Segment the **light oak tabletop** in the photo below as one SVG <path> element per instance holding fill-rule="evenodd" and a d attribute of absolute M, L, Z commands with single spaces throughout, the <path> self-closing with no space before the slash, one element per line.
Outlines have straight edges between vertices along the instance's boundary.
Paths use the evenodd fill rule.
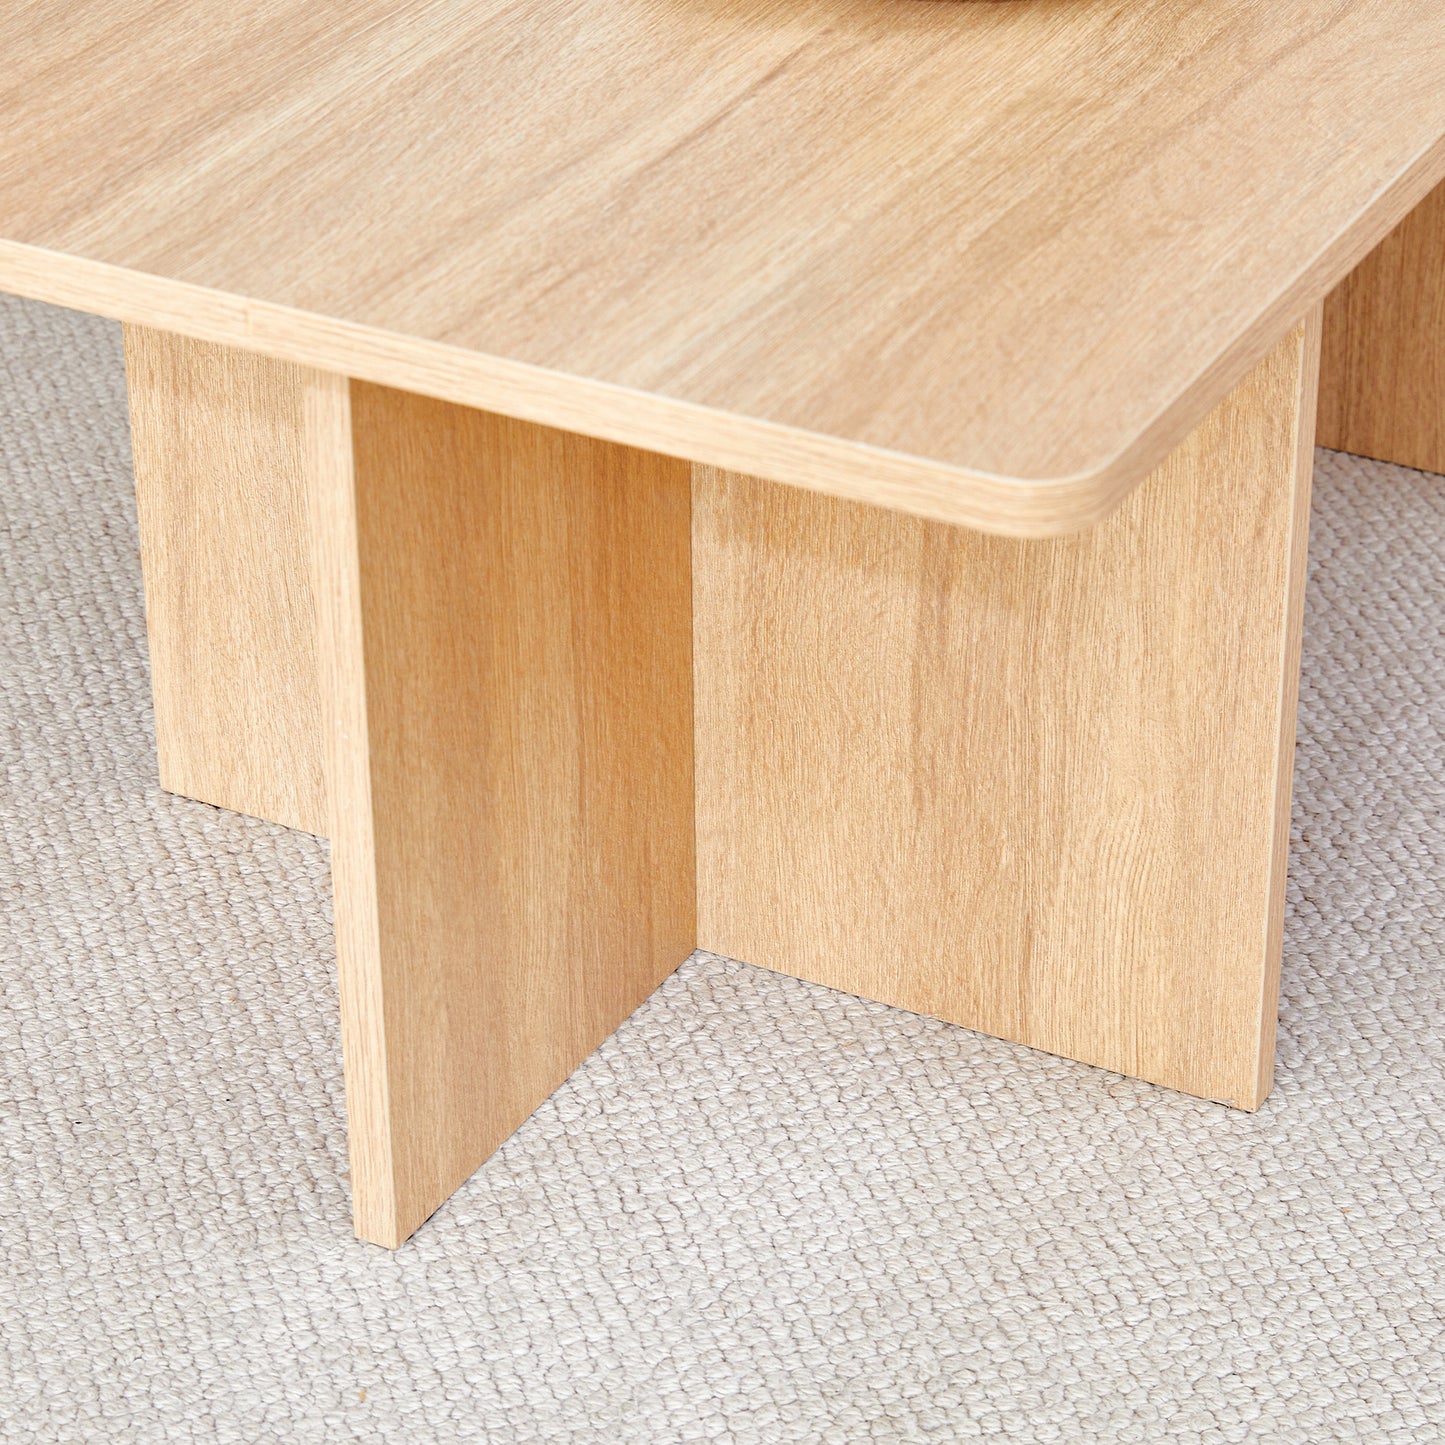
<path fill-rule="evenodd" d="M 1445 175 L 1445 8 L 1435 0 L 366 0 L 326 7 L 306 1 L 11 0 L 0 17 L 0 287 L 618 441 L 999 531 L 1038 535 L 1097 521 L 1162 458 L 1268 348 Z"/>

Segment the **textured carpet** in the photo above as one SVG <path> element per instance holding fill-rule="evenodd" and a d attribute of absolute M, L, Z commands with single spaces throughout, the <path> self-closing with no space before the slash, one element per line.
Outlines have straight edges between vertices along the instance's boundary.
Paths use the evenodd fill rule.
<path fill-rule="evenodd" d="M 1445 922 L 1445 480 L 1322 453 L 1317 481 L 1277 1092 L 1253 1118 L 710 956 L 697 955 L 395 1256 L 350 1240 L 326 848 L 312 838 L 162 794 L 156 783 L 118 328 L 77 315 L 0 298 L 0 1251 L 0 1439 L 7 1441 L 787 1441 L 1426 1442 L 1444 1437 Z"/>

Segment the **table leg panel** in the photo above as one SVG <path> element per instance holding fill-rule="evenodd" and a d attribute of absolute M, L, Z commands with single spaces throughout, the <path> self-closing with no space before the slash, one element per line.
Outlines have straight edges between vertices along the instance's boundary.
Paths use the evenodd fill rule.
<path fill-rule="evenodd" d="M 333 798 L 331 826 L 356 1227 L 362 1236 L 393 1247 L 414 1230 L 692 950 L 695 942 L 691 685 L 690 480 L 686 464 L 376 386 L 334 380 L 309 396 L 321 653 Z"/>
<path fill-rule="evenodd" d="M 1443 184 L 1422 202 L 1326 301 L 1319 408 L 1319 442 L 1324 446 L 1436 473 L 1445 473 L 1445 188 Z"/>
<path fill-rule="evenodd" d="M 693 474 L 700 945 L 711 950 L 1193 1093 L 1253 1108 L 1266 1096 L 1272 1072 L 1319 338 L 1318 312 L 1267 358 L 1113 517 L 1085 534 L 1044 542 L 996 538 L 706 468 Z"/>
<path fill-rule="evenodd" d="M 160 777 L 168 791 L 319 834 L 326 831 L 327 803 L 321 747 L 316 641 L 301 423 L 305 368 L 147 328 L 127 326 L 125 348 Z"/>

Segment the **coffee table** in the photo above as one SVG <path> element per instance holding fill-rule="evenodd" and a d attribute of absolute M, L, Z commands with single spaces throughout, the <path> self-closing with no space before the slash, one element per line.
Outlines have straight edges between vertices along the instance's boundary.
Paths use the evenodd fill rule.
<path fill-rule="evenodd" d="M 124 321 L 162 786 L 331 838 L 356 1232 L 396 1246 L 697 946 L 1250 1110 L 1272 1082 L 1311 457 L 1317 422 L 1325 443 L 1438 470 L 1445 455 L 1445 10 L 1396 0 L 1074 0 L 470 0 L 429 3 L 11 5 L 0 19 L 0 288 Z"/>

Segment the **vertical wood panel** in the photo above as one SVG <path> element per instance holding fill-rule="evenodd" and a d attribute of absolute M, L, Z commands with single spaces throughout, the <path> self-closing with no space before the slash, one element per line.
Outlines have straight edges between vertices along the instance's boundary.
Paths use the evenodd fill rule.
<path fill-rule="evenodd" d="M 357 1231 L 390 1246 L 408 1236 L 691 951 L 695 942 L 691 680 L 690 473 L 686 464 L 371 385 L 352 383 L 349 398 L 355 489 L 339 450 L 346 427 L 339 398 L 319 398 L 316 535 L 334 792 L 332 826 Z"/>
<path fill-rule="evenodd" d="M 1445 185 L 1435 189 L 1326 301 L 1319 408 L 1320 445 L 1438 473 L 1445 473 Z"/>
<path fill-rule="evenodd" d="M 308 546 L 301 415 L 306 369 L 164 332 L 126 327 L 125 347 L 161 785 L 179 794 L 321 834 L 326 828 L 326 797 L 321 754 L 314 611 Z"/>
<path fill-rule="evenodd" d="M 1255 1108 L 1269 1089 L 1275 1019 L 1319 333 L 1318 313 L 1264 361 L 1107 523 L 1057 542 L 999 539 L 700 467 L 693 474 L 700 946 L 1194 1093 Z"/>

